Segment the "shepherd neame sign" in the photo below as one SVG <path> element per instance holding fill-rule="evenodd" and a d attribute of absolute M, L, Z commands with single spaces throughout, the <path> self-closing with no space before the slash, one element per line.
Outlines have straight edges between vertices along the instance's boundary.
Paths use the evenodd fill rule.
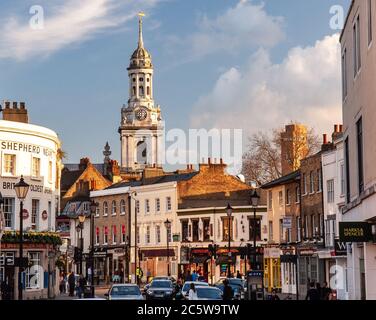
<path fill-rule="evenodd" d="M 0 146 L 1 150 L 16 151 L 26 152 L 36 154 L 40 154 L 42 151 L 45 156 L 51 156 L 53 153 L 53 151 L 47 148 L 42 147 L 35 145 L 27 143 L 20 142 L 6 141 L 0 141 Z"/>
<path fill-rule="evenodd" d="M 371 224 L 370 224 L 366 222 L 340 222 L 339 225 L 339 232 L 340 242 L 346 242 L 359 243 L 372 241 L 372 229 Z"/>

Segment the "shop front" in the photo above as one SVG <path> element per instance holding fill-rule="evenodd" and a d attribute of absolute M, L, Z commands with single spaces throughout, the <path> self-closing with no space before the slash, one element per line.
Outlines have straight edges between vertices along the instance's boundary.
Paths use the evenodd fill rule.
<path fill-rule="evenodd" d="M 271 293 L 274 288 L 278 291 L 282 290 L 281 266 L 281 249 L 277 246 L 272 247 L 270 246 L 264 248 L 264 286 L 267 291 Z"/>

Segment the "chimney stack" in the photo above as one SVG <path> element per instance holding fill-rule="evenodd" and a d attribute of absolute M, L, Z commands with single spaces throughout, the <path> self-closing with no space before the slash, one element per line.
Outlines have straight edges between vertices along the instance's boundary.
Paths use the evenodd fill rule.
<path fill-rule="evenodd" d="M 5 107 L 3 110 L 3 120 L 24 123 L 28 123 L 28 113 L 25 104 L 25 102 L 20 102 L 19 106 L 21 107 L 19 109 L 18 106 L 18 102 L 12 102 L 12 104 L 8 101 L 4 101 L 3 105 L 5 105 Z"/>
<path fill-rule="evenodd" d="M 328 142 L 327 138 L 327 134 L 323 134 L 323 143 L 325 146 Z"/>
<path fill-rule="evenodd" d="M 339 131 L 339 125 L 334 125 L 334 133 L 338 133 Z"/>

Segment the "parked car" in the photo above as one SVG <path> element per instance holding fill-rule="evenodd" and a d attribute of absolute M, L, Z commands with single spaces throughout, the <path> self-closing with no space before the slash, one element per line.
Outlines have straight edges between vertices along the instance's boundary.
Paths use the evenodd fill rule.
<path fill-rule="evenodd" d="M 221 290 L 215 287 L 203 286 L 199 286 L 197 287 L 196 288 L 197 296 L 198 300 L 211 300 L 213 301 L 218 300 L 222 300 L 223 298 L 223 294 Z"/>
<path fill-rule="evenodd" d="M 175 296 L 175 288 L 171 280 L 161 280 L 157 279 L 159 280 L 153 280 L 148 288 L 146 292 L 146 299 L 151 300 L 151 299 L 156 300 L 160 299 L 167 300 L 172 300 Z"/>
<path fill-rule="evenodd" d="M 134 284 L 114 284 L 109 290 L 109 292 L 105 295 L 108 299 L 109 300 L 144 300 L 144 298 L 138 286 Z"/>
<path fill-rule="evenodd" d="M 195 287 L 204 287 L 202 286 L 208 287 L 209 285 L 208 283 L 204 282 L 197 281 L 193 282 L 192 281 L 189 281 L 185 282 L 181 291 L 183 297 L 186 297 L 188 295 L 191 283 L 194 283 Z"/>

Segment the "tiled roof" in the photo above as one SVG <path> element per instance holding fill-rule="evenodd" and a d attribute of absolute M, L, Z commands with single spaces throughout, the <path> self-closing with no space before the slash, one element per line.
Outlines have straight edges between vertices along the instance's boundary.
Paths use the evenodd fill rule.
<path fill-rule="evenodd" d="M 300 169 L 289 174 L 275 180 L 263 185 L 262 188 L 265 189 L 269 189 L 276 186 L 287 184 L 299 179 L 300 177 Z"/>

